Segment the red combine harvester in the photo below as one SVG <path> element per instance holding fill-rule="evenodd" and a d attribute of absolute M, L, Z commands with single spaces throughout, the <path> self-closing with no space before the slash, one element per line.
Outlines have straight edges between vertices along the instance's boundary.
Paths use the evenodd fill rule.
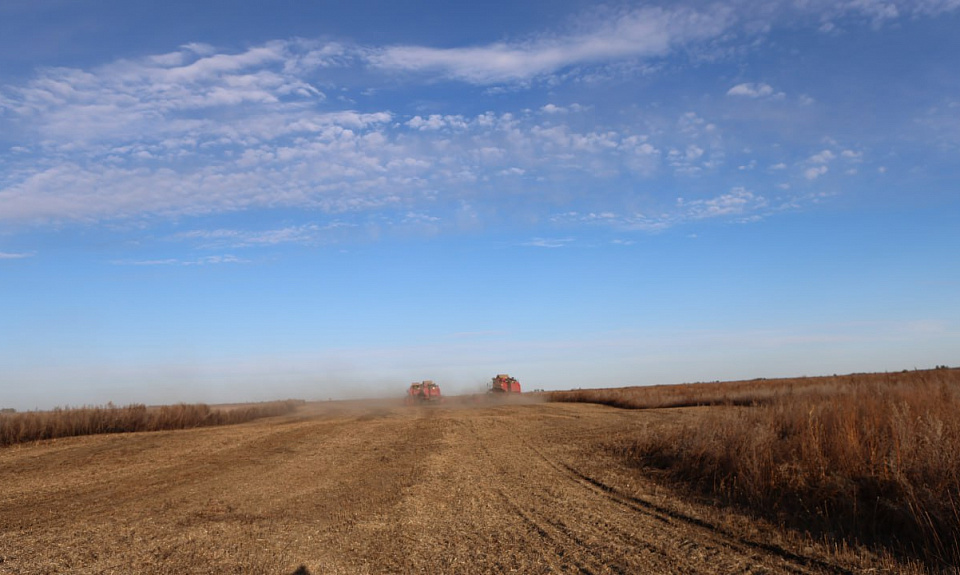
<path fill-rule="evenodd" d="M 487 391 L 492 394 L 517 394 L 521 393 L 521 387 L 518 380 L 506 374 L 499 374 L 493 378 L 492 377 L 490 389 Z"/>
<path fill-rule="evenodd" d="M 410 404 L 434 402 L 440 402 L 443 400 L 439 386 L 431 380 L 425 380 L 422 382 L 417 382 L 411 383 L 407 391 L 407 395 L 405 399 L 405 403 Z"/>

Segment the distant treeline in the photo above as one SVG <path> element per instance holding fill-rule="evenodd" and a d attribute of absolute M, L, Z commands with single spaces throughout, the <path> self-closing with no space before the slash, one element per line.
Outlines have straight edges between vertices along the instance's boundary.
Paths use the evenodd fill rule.
<path fill-rule="evenodd" d="M 227 408 L 212 408 L 205 404 L 182 404 L 154 407 L 137 404 L 120 407 L 114 405 L 73 408 L 58 408 L 50 411 L 6 412 L 0 415 L 0 446 L 42 440 L 84 435 L 180 429 L 241 423 L 260 418 L 288 414 L 305 402 L 301 400 L 281 401 L 239 405 Z"/>
<path fill-rule="evenodd" d="M 819 537 L 825 537 L 877 546 L 921 559 L 935 570 L 956 570 L 960 565 L 960 369 L 940 367 L 930 370 L 823 377 L 558 392 L 551 393 L 552 401 L 593 402 L 634 409 L 691 406 L 715 406 L 692 420 L 696 424 L 625 434 L 606 446 L 637 466 L 661 470 L 656 475 Z"/>

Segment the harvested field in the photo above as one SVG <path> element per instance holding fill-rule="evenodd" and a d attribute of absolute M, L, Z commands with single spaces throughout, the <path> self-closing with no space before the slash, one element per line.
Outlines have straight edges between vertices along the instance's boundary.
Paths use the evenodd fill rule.
<path fill-rule="evenodd" d="M 74 437 L 0 448 L 0 574 L 81 573 L 314 573 L 814 573 L 901 572 L 913 569 L 862 550 L 833 548 L 751 518 L 686 499 L 601 447 L 613 438 L 652 429 L 695 425 L 710 408 L 635 411 L 599 405 L 557 403 L 406 407 L 393 403 L 332 402 L 303 405 L 295 414 L 225 427 Z"/>

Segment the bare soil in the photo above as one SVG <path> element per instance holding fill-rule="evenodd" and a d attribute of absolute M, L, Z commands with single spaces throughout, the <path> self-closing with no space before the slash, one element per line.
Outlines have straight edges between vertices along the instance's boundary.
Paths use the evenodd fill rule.
<path fill-rule="evenodd" d="M 305 405 L 293 415 L 216 428 L 66 438 L 0 449 L 0 574 L 82 573 L 276 573 L 280 574 L 381 573 L 841 573 L 883 571 L 885 563 L 859 550 L 837 551 L 724 509 L 689 500 L 602 449 L 611 439 L 644 428 L 695 423 L 700 409 L 628 411 L 592 404 L 494 404 L 406 407 L 394 402 L 331 402 Z"/>

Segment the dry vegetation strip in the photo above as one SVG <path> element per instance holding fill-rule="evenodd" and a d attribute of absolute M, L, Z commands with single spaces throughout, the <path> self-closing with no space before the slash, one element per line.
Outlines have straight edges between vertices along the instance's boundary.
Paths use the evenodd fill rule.
<path fill-rule="evenodd" d="M 930 566 L 956 568 L 960 562 L 960 370 L 941 368 L 925 371 L 727 383 L 559 392 L 552 394 L 553 401 L 583 401 L 633 408 L 703 405 L 723 406 L 704 414 L 700 424 L 664 433 L 635 433 L 611 443 L 613 450 L 638 465 L 664 470 L 665 477 L 818 536 L 870 544 L 924 559 Z"/>
<path fill-rule="evenodd" d="M 290 413 L 304 402 L 300 400 L 281 401 L 243 405 L 226 409 L 215 409 L 205 404 L 181 404 L 149 408 L 141 404 L 118 407 L 113 405 L 75 408 L 59 408 L 49 411 L 36 411 L 0 414 L 0 447 L 39 440 L 94 434 L 167 430 L 240 423 L 260 418 L 286 414 Z"/>

